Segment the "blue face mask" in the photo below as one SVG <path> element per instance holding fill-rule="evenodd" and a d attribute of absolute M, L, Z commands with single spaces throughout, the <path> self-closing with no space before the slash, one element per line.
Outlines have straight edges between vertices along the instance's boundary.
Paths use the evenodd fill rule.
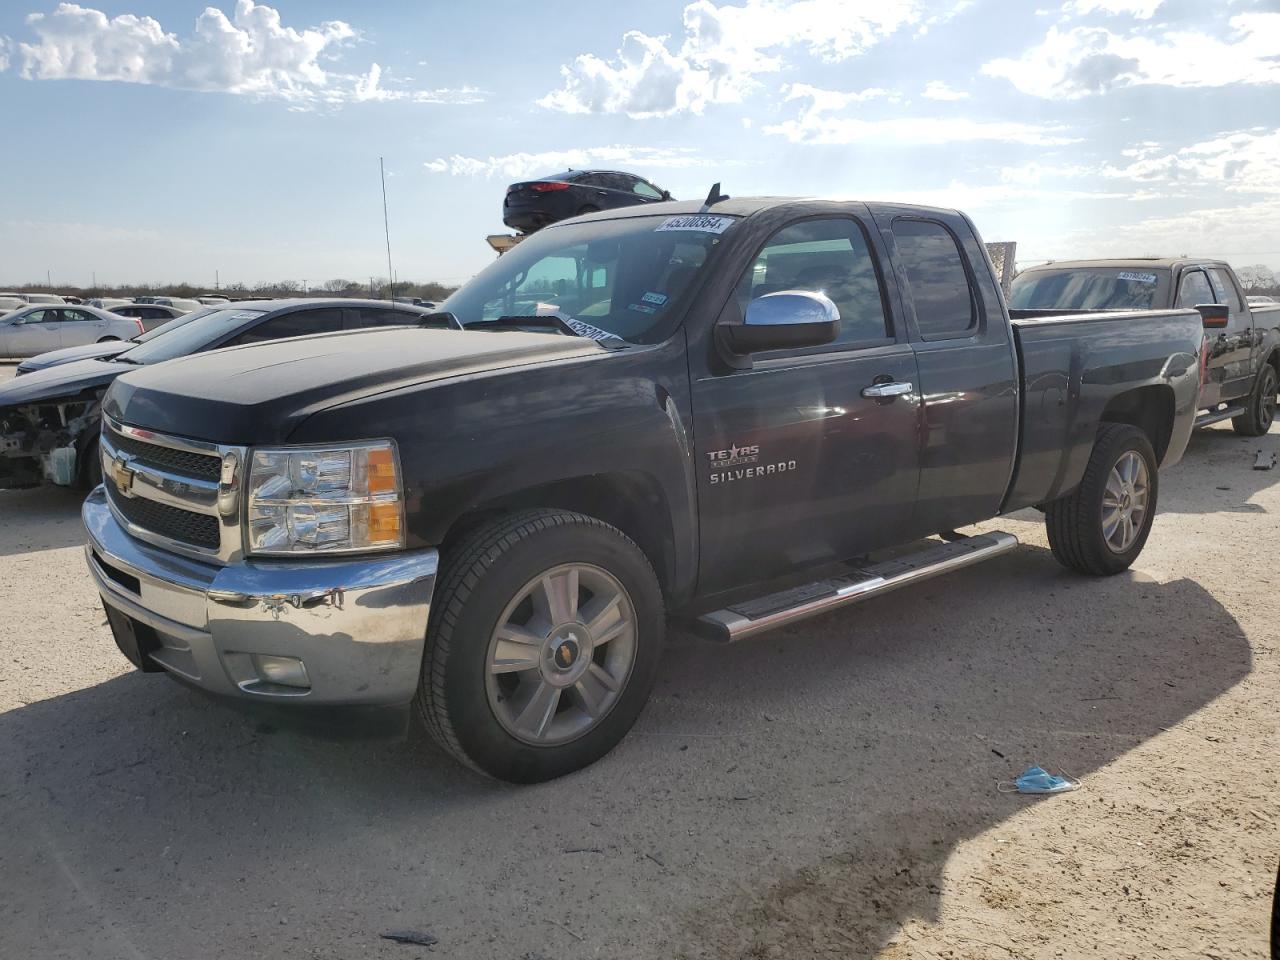
<path fill-rule="evenodd" d="M 1078 780 L 1052 775 L 1039 766 L 1032 766 L 1011 783 L 1006 781 L 998 785 L 999 791 L 1009 793 L 1016 792 L 1026 794 L 1051 794 L 1071 791 L 1079 788 L 1080 784 Z"/>

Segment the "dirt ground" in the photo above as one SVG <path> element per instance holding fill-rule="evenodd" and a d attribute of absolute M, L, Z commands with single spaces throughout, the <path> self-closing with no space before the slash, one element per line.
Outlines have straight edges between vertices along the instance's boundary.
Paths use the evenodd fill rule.
<path fill-rule="evenodd" d="M 621 748 L 588 770 L 536 788 L 498 786 L 459 769 L 426 743 L 321 739 L 245 717 L 159 676 L 134 673 L 114 648 L 83 564 L 76 495 L 55 489 L 0 493 L 0 956 L 54 958 L 493 958 L 497 960 L 821 958 L 1263 958 L 1280 845 L 1280 658 L 1280 470 L 1252 471 L 1255 450 L 1280 450 L 1280 434 L 1249 441 L 1218 427 L 1196 435 L 1183 463 L 1161 477 L 1160 512 L 1146 550 L 1130 574 L 1089 580 L 1061 570 L 1049 554 L 1038 513 L 1026 512 L 983 526 L 1015 533 L 1024 546 L 992 562 L 731 648 L 674 636 L 651 704 Z M 996 790 L 1032 762 L 1082 778 L 1083 790 L 1036 799 Z M 434 947 L 396 944 L 381 935 L 406 929 L 431 934 Z"/>

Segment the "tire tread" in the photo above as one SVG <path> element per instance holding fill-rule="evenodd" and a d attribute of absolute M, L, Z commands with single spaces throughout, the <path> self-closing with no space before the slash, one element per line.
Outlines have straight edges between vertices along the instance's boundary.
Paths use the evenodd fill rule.
<path fill-rule="evenodd" d="M 448 712 L 445 688 L 445 670 L 452 647 L 454 630 L 464 607 L 483 576 L 502 556 L 522 541 L 554 528 L 576 526 L 593 527 L 616 536 L 629 545 L 648 563 L 648 559 L 634 542 L 615 527 L 587 515 L 553 508 L 533 508 L 519 511 L 481 526 L 464 537 L 444 566 L 443 575 L 438 584 L 429 620 L 418 701 L 419 712 L 432 738 L 457 761 L 485 777 L 492 776 L 474 761 L 461 744 Z"/>
<path fill-rule="evenodd" d="M 1045 507 L 1046 529 L 1053 557 L 1062 565 L 1081 573 L 1093 575 L 1106 575 L 1118 572 L 1111 557 L 1099 556 L 1101 534 L 1094 529 L 1091 499 L 1105 483 L 1107 473 L 1111 470 L 1117 449 L 1135 437 L 1140 437 L 1149 449 L 1149 440 L 1139 428 L 1124 423 L 1108 423 L 1101 427 L 1096 437 L 1094 447 L 1080 484 L 1072 493 L 1050 502 Z M 1150 481 L 1152 485 L 1151 514 L 1156 508 L 1157 473 L 1152 469 Z"/>

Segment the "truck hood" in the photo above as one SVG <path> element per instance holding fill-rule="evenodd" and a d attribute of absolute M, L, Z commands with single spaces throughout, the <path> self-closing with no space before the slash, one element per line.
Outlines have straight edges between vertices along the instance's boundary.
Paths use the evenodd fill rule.
<path fill-rule="evenodd" d="M 38 402 L 74 397 L 87 390 L 105 387 L 121 374 L 136 367 L 125 364 L 95 359 L 88 359 L 65 363 L 27 373 L 0 386 L 0 408 Z"/>
<path fill-rule="evenodd" d="M 608 351 L 593 340 L 540 333 L 430 330 L 415 328 L 393 328 L 382 330 L 340 333 L 244 346 L 195 355 L 131 371 L 114 383 L 103 405 L 108 414 L 129 424 L 165 433 L 219 443 L 254 444 L 285 442 L 295 427 L 313 413 L 342 402 L 444 379 L 485 373 L 504 368 L 604 354 Z"/>
<path fill-rule="evenodd" d="M 137 345 L 129 341 L 109 341 L 59 349 L 41 354 L 21 362 L 17 368 L 23 373 L 85 359 L 108 359 L 118 355 Z"/>

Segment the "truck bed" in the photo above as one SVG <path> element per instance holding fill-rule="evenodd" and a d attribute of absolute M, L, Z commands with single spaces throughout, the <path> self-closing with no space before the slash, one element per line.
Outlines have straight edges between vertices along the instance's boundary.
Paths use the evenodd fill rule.
<path fill-rule="evenodd" d="M 1167 466 L 1180 458 L 1191 430 L 1191 418 L 1173 416 L 1174 411 L 1194 410 L 1199 391 L 1199 350 L 1203 335 L 1202 319 L 1195 310 L 1082 312 L 1009 311 L 1024 382 L 1018 467 L 1002 512 L 1046 502 L 1071 491 L 1080 482 L 1104 412 L 1115 420 L 1117 409 L 1124 409 L 1123 417 L 1170 415 L 1184 426 L 1171 436 L 1165 449 L 1156 451 Z"/>

